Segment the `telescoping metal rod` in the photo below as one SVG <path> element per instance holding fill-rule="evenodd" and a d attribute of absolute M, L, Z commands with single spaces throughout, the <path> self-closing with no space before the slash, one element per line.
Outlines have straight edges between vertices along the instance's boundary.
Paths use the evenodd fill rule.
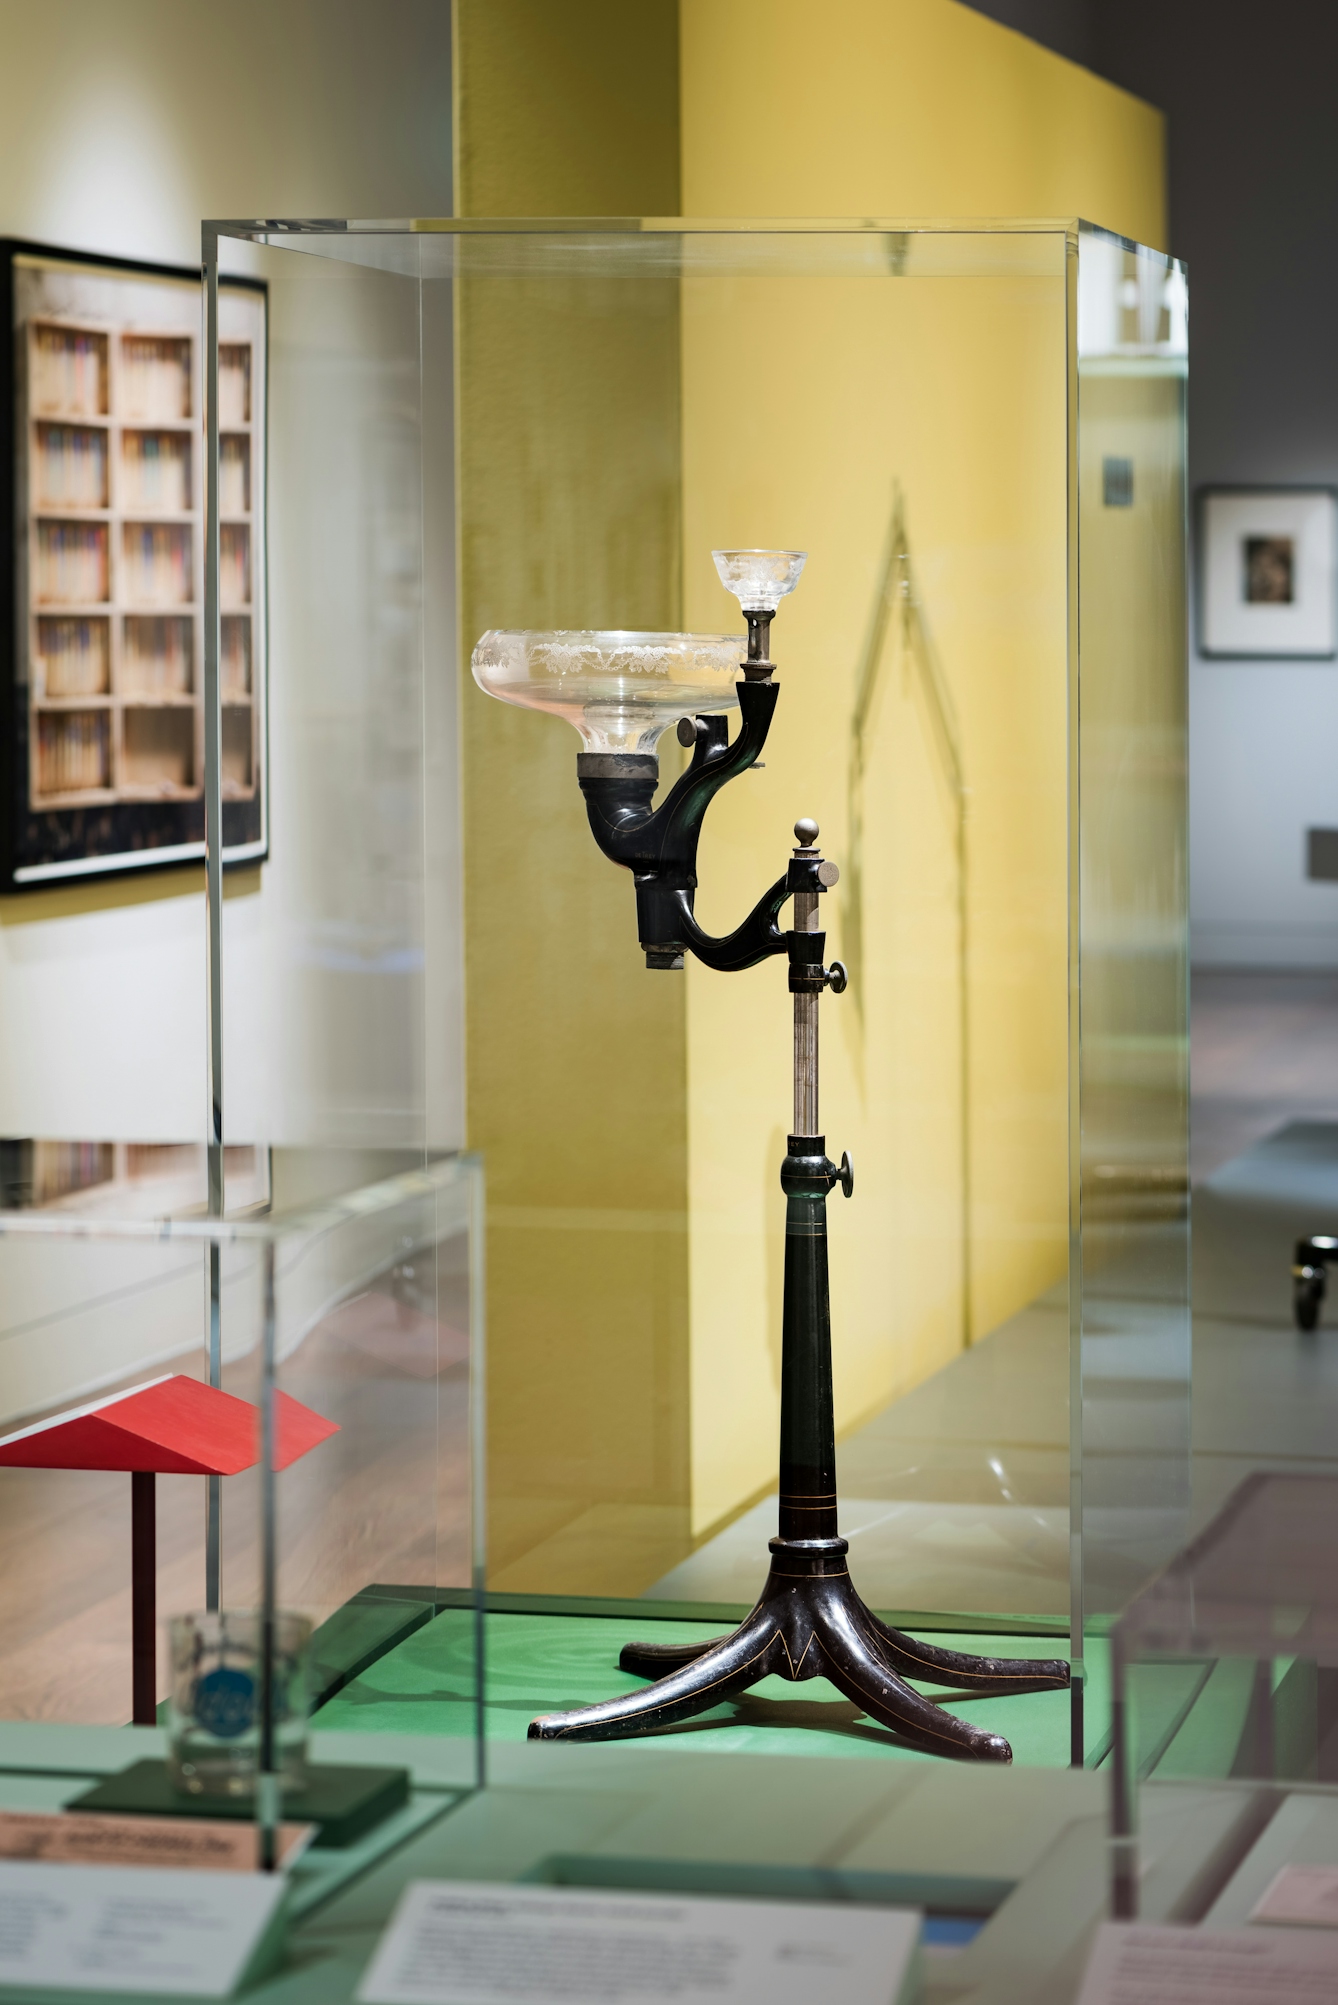
<path fill-rule="evenodd" d="M 794 1078 L 793 1133 L 797 1136 L 813 1137 L 819 1135 L 819 1030 L 818 1009 L 820 998 L 818 993 L 795 993 L 794 998 Z M 818 896 L 815 892 L 796 892 L 793 901 L 794 931 L 811 932 L 817 930 Z"/>

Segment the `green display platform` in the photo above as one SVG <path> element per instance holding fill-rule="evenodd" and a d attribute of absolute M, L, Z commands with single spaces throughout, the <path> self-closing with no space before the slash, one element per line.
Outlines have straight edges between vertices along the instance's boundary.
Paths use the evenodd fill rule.
<path fill-rule="evenodd" d="M 312 1849 L 296 1864 L 285 1967 L 248 1995 L 255 2005 L 351 2005 L 379 1934 L 406 1886 L 419 1879 L 514 1881 L 572 1887 L 662 1888 L 779 1899 L 910 1900 L 959 1929 L 930 1950 L 922 2005 L 1072 2005 L 1092 1935 L 1105 1910 L 1110 1867 L 1105 1777 L 1066 1769 L 906 1760 L 811 1759 L 722 1751 L 706 1732 L 599 1745 L 494 1742 L 487 1789 L 458 1794 L 465 1744 L 449 1734 L 312 1734 L 316 1761 L 375 1765 L 389 1752 L 412 1769 L 414 1801 L 361 1843 L 340 1854 Z M 1271 1789 L 1263 1833 L 1258 1791 L 1247 1786 L 1182 1782 L 1151 1785 L 1141 1802 L 1142 1917 L 1236 1927 L 1280 1863 L 1338 1860 L 1338 1821 L 1332 1803 Z M 56 1810 L 134 1754 L 161 1758 L 166 1738 L 159 1730 L 0 1725 L 0 1808 Z M 39 1992 L 6 1995 L 44 2005 Z"/>
<path fill-rule="evenodd" d="M 308 1676 L 314 1711 L 384 1654 L 431 1618 L 432 1606 L 418 1598 L 402 1599 L 374 1586 L 348 1600 L 314 1631 L 310 1643 Z"/>
<path fill-rule="evenodd" d="M 667 1641 L 720 1634 L 721 1623 L 649 1621 L 642 1611 L 621 1615 L 489 1614 L 486 1619 L 485 1721 L 489 1741 L 524 1741 L 529 1723 L 538 1713 L 571 1708 L 642 1688 L 642 1682 L 618 1671 L 621 1645 L 639 1637 Z M 406 1638 L 345 1686 L 316 1716 L 320 1728 L 380 1733 L 463 1734 L 473 1730 L 473 1616 L 466 1610 L 447 1610 Z M 904 1747 L 821 1679 L 796 1685 L 770 1677 L 742 1696 L 693 1721 L 654 1736 L 656 1745 L 691 1750 L 925 1761 L 931 1759 Z M 953 1700 L 951 1709 L 1009 1737 L 1019 1765 L 1065 1767 L 1070 1759 L 1070 1701 L 1067 1692 Z M 1108 1738 L 1105 1646 L 1088 1661 L 1089 1760 L 1099 1759 Z M 1043 1657 L 1055 1654 L 1051 1637 L 953 1633 L 953 1646 L 973 1652 Z"/>

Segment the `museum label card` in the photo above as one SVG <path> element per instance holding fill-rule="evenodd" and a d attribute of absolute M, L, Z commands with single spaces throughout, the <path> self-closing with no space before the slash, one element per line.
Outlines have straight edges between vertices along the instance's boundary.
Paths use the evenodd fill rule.
<path fill-rule="evenodd" d="M 1195 1927 L 1104 1923 L 1099 1930 L 1077 2005 L 1226 2005 L 1329 2005 L 1338 1995 L 1338 1938 L 1319 1932 L 1286 1932 L 1260 1928 L 1227 1931 Z"/>
<path fill-rule="evenodd" d="M 624 2005 L 807 2005 L 908 2005 L 918 1981 L 919 1914 L 904 1910 L 708 1899 L 422 1880 L 407 1887 L 356 1994 L 361 2005 L 503 2005 Z"/>
<path fill-rule="evenodd" d="M 279 1905 L 288 1887 L 282 1875 L 228 1872 L 217 1875 L 170 1869 L 0 1861 L 0 1997 L 9 1988 L 121 1994 L 144 1999 L 164 1994 L 223 1999 L 264 1968 L 278 1939 Z"/>
<path fill-rule="evenodd" d="M 48 1813 L 0 1812 L 0 1860 L 41 1860 L 54 1862 L 255 1873 L 258 1867 L 259 1829 L 253 1824 L 238 1820 L 212 1820 L 68 1812 Z M 313 1839 L 314 1825 L 283 1825 L 277 1830 L 279 1864 L 291 1865 Z"/>
<path fill-rule="evenodd" d="M 1338 1928 L 1338 1867 L 1322 1865 L 1287 1865 L 1280 1870 L 1249 1915 L 1249 1921 L 1318 1927 Z"/>

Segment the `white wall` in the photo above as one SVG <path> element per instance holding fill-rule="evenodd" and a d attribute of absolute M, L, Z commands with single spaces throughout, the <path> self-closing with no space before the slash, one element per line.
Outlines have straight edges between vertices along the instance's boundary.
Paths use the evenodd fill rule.
<path fill-rule="evenodd" d="M 1306 876 L 1306 829 L 1338 827 L 1338 666 L 1332 663 L 1222 662 L 1196 659 L 1191 666 L 1190 748 L 1193 951 L 1197 966 L 1338 966 L 1338 883 L 1310 882 Z"/>
<path fill-rule="evenodd" d="M 389 216 L 451 212 L 449 0 L 231 0 L 225 9 L 192 0 L 0 0 L 0 232 L 71 248 L 196 265 L 202 216 Z M 0 900 L 0 1134 L 60 1137 L 196 1138 L 204 1134 L 203 873 L 195 870 Z M 311 699 L 284 686 L 320 674 L 302 611 L 285 592 L 281 553 L 301 547 L 311 505 L 311 473 L 297 452 L 302 430 L 271 422 L 272 862 L 230 883 L 227 911 L 237 1032 L 230 1036 L 236 1091 L 224 1117 L 237 1140 L 416 1140 L 408 1131 L 358 1124 L 356 1091 L 332 1112 L 320 1081 L 345 1078 L 365 1053 L 366 1006 L 333 997 L 346 965 L 325 984 L 289 980 L 294 963 L 311 964 L 311 925 L 341 887 L 311 885 L 311 848 L 292 839 L 312 764 Z M 432 1082 L 428 1140 L 457 1141 L 462 1123 L 458 1009 L 434 1007 L 413 1076 Z M 278 280 L 272 297 L 271 352 L 275 382 L 300 373 L 299 347 L 312 340 L 311 289 Z M 433 952 L 454 953 L 453 816 L 442 800 L 427 842 L 441 908 L 425 915 Z M 239 246 L 236 267 L 257 262 Z M 434 689 L 438 715 L 453 707 Z M 375 1071 L 361 1083 L 376 1097 Z"/>

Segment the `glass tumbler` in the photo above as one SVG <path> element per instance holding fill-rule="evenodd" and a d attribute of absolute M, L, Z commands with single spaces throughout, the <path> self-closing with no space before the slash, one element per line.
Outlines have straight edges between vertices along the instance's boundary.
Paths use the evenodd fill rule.
<path fill-rule="evenodd" d="M 179 1615 L 169 1622 L 171 1670 L 168 1765 L 174 1788 L 184 1793 L 222 1799 L 246 1798 L 254 1795 L 262 1737 L 261 1616 L 253 1612 L 208 1611 Z M 277 1612 L 274 1618 L 273 1687 L 274 1764 L 285 1792 L 304 1786 L 308 1707 L 307 1657 L 312 1625 L 307 1617 L 291 1612 Z"/>

